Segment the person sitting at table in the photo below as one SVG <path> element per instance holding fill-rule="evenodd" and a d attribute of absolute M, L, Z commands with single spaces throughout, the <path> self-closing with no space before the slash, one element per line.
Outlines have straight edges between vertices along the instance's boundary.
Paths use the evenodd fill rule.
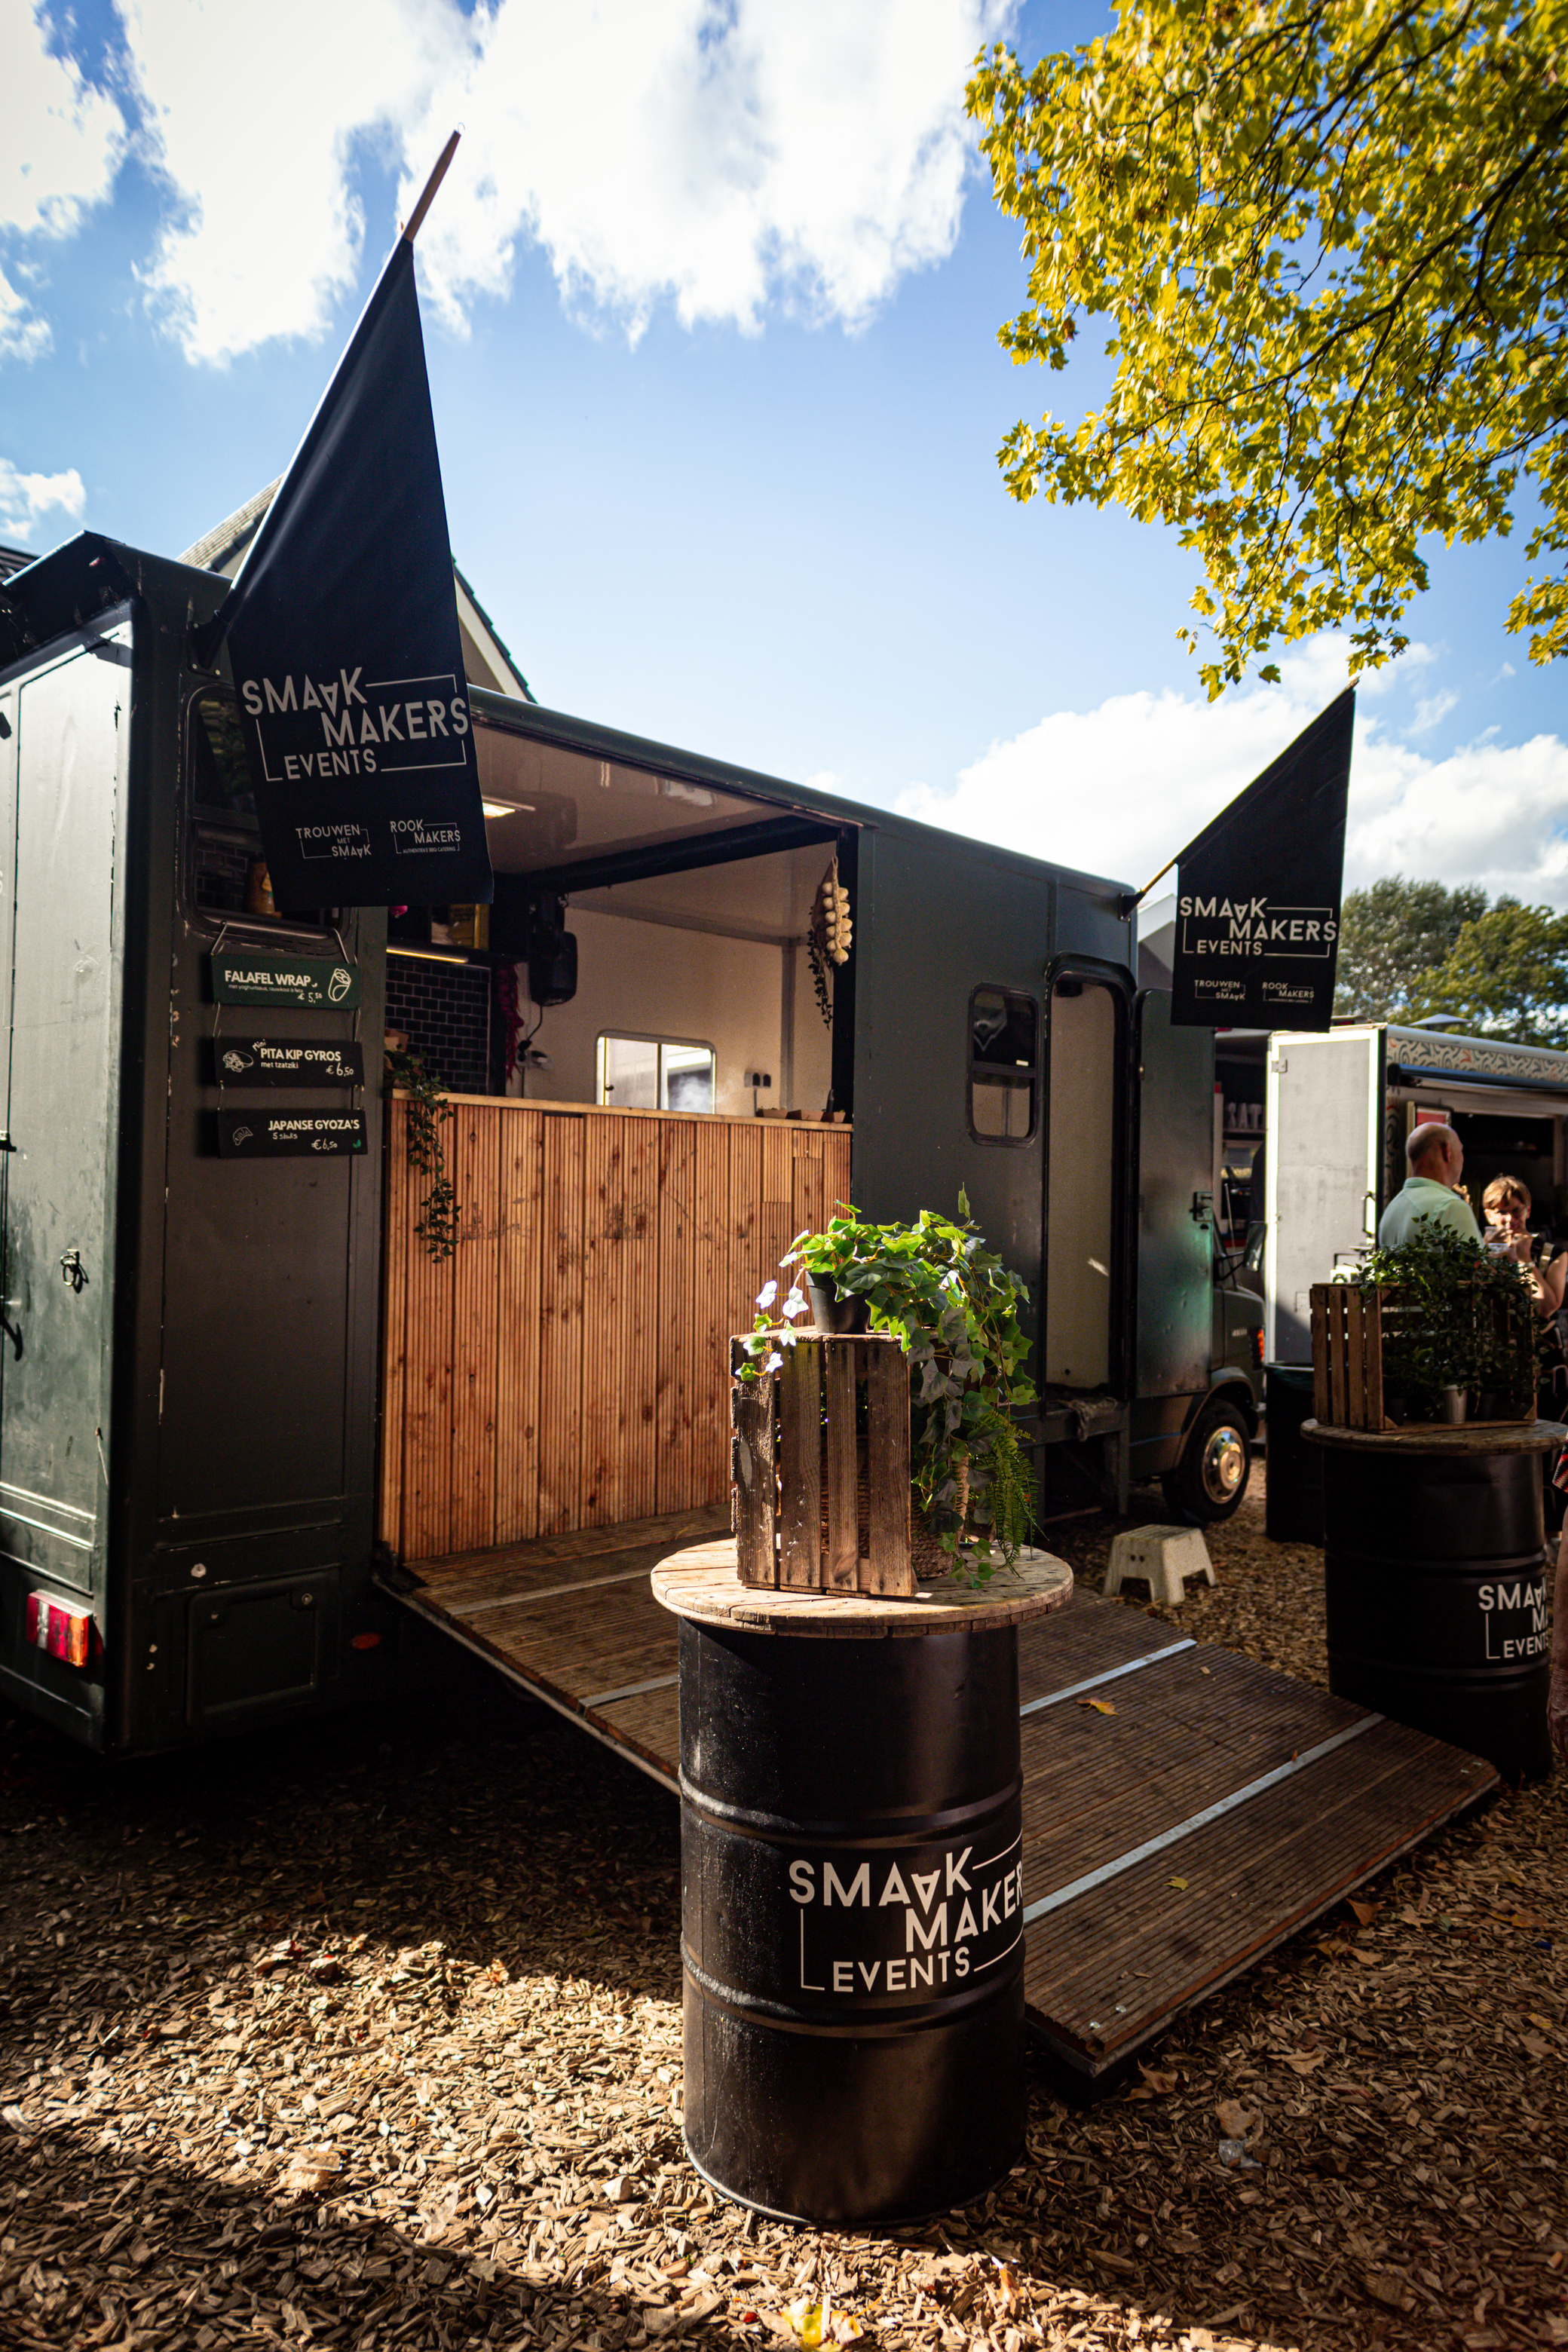
<path fill-rule="evenodd" d="M 1410 1174 L 1384 1210 L 1378 1227 L 1378 1244 L 1384 1249 L 1403 1246 L 1416 1221 L 1427 1219 L 1452 1228 L 1465 1238 L 1479 1243 L 1480 1233 L 1467 1198 L 1456 1189 L 1463 1173 L 1464 1149 L 1455 1130 L 1445 1123 L 1426 1120 L 1412 1129 L 1405 1149 Z"/>
<path fill-rule="evenodd" d="M 1483 1238 L 1489 1250 L 1511 1257 L 1527 1270 L 1542 1319 L 1553 1318 L 1563 1307 L 1568 1270 L 1568 1251 L 1558 1249 L 1549 1237 L 1540 1265 L 1536 1261 L 1536 1243 L 1528 1224 L 1532 1204 L 1530 1190 L 1517 1176 L 1503 1173 L 1489 1182 L 1483 1194 L 1483 1210 L 1487 1222 Z"/>

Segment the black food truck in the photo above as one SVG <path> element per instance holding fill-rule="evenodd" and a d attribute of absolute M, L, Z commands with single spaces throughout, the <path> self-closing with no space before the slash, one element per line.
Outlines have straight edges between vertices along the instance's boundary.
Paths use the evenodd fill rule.
<path fill-rule="evenodd" d="M 527 1097 L 572 1118 L 666 1117 L 823 1139 L 865 1214 L 892 1220 L 968 1198 L 981 1229 L 1031 1286 L 1039 1407 L 1030 1418 L 1043 1527 L 1084 1507 L 1125 1507 L 1129 1483 L 1158 1476 L 1200 1518 L 1235 1507 L 1256 1425 L 1257 1335 L 1242 1312 L 1215 1361 L 1211 1032 L 1171 1027 L 1168 996 L 1136 987 L 1131 898 L 1123 887 L 469 687 L 498 893 L 488 920 L 451 908 L 398 914 L 359 908 L 271 909 L 227 675 L 198 667 L 191 645 L 227 589 L 223 578 L 87 534 L 16 572 L 0 591 L 0 1027 L 5 1112 L 0 1153 L 0 1694 L 107 1753 L 152 1752 L 371 1694 L 383 1685 L 398 1611 L 374 1586 L 379 1506 L 412 1383 L 388 1387 L 383 1065 L 389 986 L 405 1007 L 466 988 L 484 1032 L 520 1049 L 510 1081 L 499 1043 L 463 1084 L 472 1096 Z M 811 972 L 810 911 L 826 867 L 847 899 L 854 945 L 826 991 Z M 535 1289 L 501 1308 L 518 1318 L 582 1312 Z M 682 1376 L 722 1398 L 728 1368 L 720 1351 Z M 400 1311 L 417 1328 L 416 1277 L 399 1256 Z M 726 1455 L 699 1470 L 721 1502 Z M 540 1420 L 580 1407 L 545 1392 Z"/>

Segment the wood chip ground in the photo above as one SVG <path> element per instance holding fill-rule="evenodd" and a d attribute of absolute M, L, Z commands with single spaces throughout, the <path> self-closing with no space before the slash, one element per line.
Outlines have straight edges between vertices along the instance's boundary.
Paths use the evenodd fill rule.
<path fill-rule="evenodd" d="M 829 2336 L 944 2352 L 1390 2347 L 1413 2352 L 1567 2344 L 1568 1810 L 1561 1780 L 1510 1796 L 1441 1837 L 1184 2022 L 1129 2084 L 1087 2113 L 1062 2105 L 1033 2058 L 1028 2160 L 984 2205 L 893 2236 L 847 2236 L 768 2223 L 710 2196 L 681 2156 L 677 1807 L 657 1786 L 454 1651 L 430 1698 L 387 1717 L 300 1729 L 126 1767 L 95 1762 L 34 1721 L 0 1709 L 0 2344 L 8 2352 L 228 2352 L 228 2347 L 514 2347 L 610 2352 L 657 2342 L 794 2344 L 826 2297 Z M 1220 1581 L 1167 1614 L 1184 1630 L 1311 1680 L 1324 1680 L 1321 1554 L 1266 1541 L 1260 1492 L 1210 1541 Z M 1112 1528 L 1087 1521 L 1051 1538 L 1096 1583 Z M 1165 1516 L 1146 1495 L 1133 1523 Z"/>

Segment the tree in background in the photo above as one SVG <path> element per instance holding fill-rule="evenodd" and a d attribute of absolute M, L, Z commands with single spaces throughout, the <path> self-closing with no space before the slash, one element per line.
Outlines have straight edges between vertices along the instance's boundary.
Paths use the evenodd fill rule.
<path fill-rule="evenodd" d="M 1476 919 L 1466 922 L 1453 949 L 1437 970 L 1426 975 L 1426 987 L 1419 992 L 1419 1012 L 1457 1013 L 1471 1034 L 1493 1036 L 1521 1044 L 1559 1047 L 1568 1046 L 1568 918 L 1545 906 L 1527 906 L 1505 897 Z"/>
<path fill-rule="evenodd" d="M 1425 1002 L 1435 967 L 1443 966 L 1467 925 L 1485 915 L 1489 903 L 1484 888 L 1461 887 L 1449 890 L 1439 883 L 1410 880 L 1395 874 L 1345 896 L 1341 913 L 1334 1013 L 1369 1022 L 1414 1016 L 1415 1011 L 1437 1010 Z"/>
<path fill-rule="evenodd" d="M 1374 667 L 1405 646 L 1399 617 L 1427 579 L 1422 536 L 1474 541 L 1508 533 L 1523 473 L 1544 509 L 1508 621 L 1540 663 L 1568 651 L 1568 0 L 1141 0 L 1106 37 L 1023 71 L 1005 45 L 980 59 L 967 94 L 1000 205 L 1024 224 L 1029 300 L 999 337 L 1015 360 L 1063 368 L 1081 316 L 1105 314 L 1117 375 L 1105 408 L 1079 425 L 1017 425 L 998 454 L 1012 495 L 1122 504 L 1141 520 L 1173 524 L 1206 574 L 1191 601 L 1217 642 L 1201 672 L 1212 698 L 1270 643 L 1348 627 L 1357 667 Z"/>

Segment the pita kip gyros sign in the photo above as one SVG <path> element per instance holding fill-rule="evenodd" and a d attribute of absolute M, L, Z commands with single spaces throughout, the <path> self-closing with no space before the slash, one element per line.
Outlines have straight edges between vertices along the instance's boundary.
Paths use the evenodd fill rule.
<path fill-rule="evenodd" d="M 1173 1022 L 1179 1025 L 1327 1030 L 1334 997 L 1354 694 L 1347 690 L 1190 845 L 1180 856 L 1173 967 Z"/>

